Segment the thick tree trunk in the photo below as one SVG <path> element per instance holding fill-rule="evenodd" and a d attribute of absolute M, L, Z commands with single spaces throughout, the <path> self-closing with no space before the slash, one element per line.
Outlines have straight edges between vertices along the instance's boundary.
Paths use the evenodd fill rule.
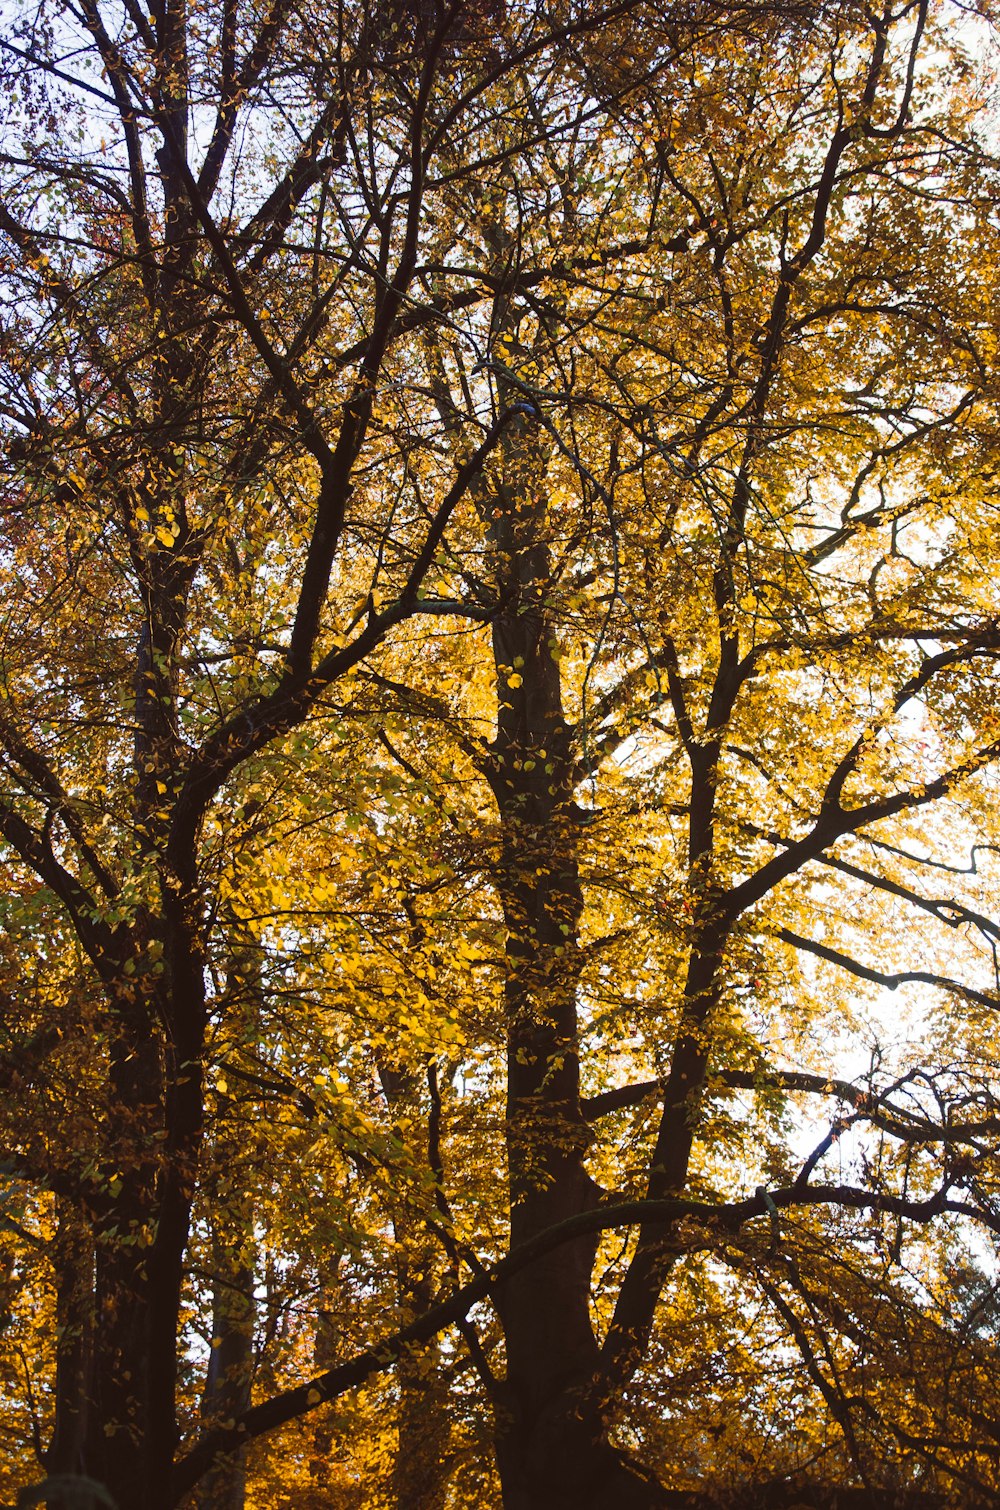
<path fill-rule="evenodd" d="M 546 1409 L 521 1430 L 514 1429 L 498 1438 L 497 1459 L 501 1476 L 504 1510 L 662 1510 L 675 1503 L 654 1477 L 609 1444 L 600 1421 L 580 1419 L 578 1394 L 571 1390 L 549 1401 Z"/>
<path fill-rule="evenodd" d="M 574 801 L 572 732 L 564 717 L 556 627 L 545 603 L 552 586 L 541 451 L 528 419 L 511 431 L 505 451 L 503 480 L 481 505 L 495 557 L 497 588 L 502 606 L 493 630 L 499 712 L 492 781 L 503 833 L 499 888 L 506 928 L 507 1137 L 512 1245 L 521 1244 L 547 1228 L 595 1205 L 600 1195 L 584 1164 L 588 1133 L 580 1108 L 577 997 L 579 982 L 578 926 L 583 905 L 578 860 L 579 814 Z M 590 1317 L 590 1284 L 596 1241 L 583 1239 L 565 1245 L 511 1279 L 498 1299 L 506 1341 L 507 1375 L 496 1428 L 496 1451 L 506 1510 L 646 1510 L 660 1503 L 657 1488 L 610 1446 L 593 1400 L 599 1352 Z"/>
<path fill-rule="evenodd" d="M 92 1358 L 84 1451 L 85 1473 L 110 1491 L 118 1510 L 166 1510 L 171 1501 L 171 1473 L 178 1440 L 176 1409 L 178 1321 L 191 1206 L 202 1128 L 202 1056 L 204 1025 L 204 977 L 183 894 L 167 903 L 163 963 L 145 958 L 140 946 L 151 936 L 147 924 L 136 925 L 136 955 L 127 959 L 110 1006 L 118 1031 L 110 1052 L 109 1101 L 103 1158 L 95 1198 L 95 1296 Z"/>
<path fill-rule="evenodd" d="M 100 961 L 110 1024 L 108 1095 L 103 1158 L 94 1198 L 96 1247 L 94 1338 L 84 1459 L 87 1474 L 109 1490 L 119 1510 L 166 1510 L 171 1501 L 171 1474 L 179 1436 L 176 1413 L 178 1324 L 184 1263 L 203 1127 L 203 1053 L 206 1016 L 201 899 L 193 834 L 168 864 L 171 800 L 185 756 L 178 733 L 176 651 L 198 558 L 194 549 L 145 559 L 139 572 L 145 610 L 137 645 L 133 682 L 135 709 L 133 816 L 138 861 L 158 887 L 157 906 L 141 907 L 114 932 L 115 958 Z M 152 515 L 183 518 L 183 452 L 164 442 L 149 470 L 143 501 Z M 162 416 L 168 424 L 192 356 L 183 342 L 173 348 L 180 365 L 162 358 Z"/>
<path fill-rule="evenodd" d="M 125 987 L 114 1005 L 119 1030 L 111 1050 L 110 1097 L 104 1156 L 98 1182 L 99 1205 L 95 1227 L 95 1304 L 94 1341 L 85 1452 L 86 1473 L 109 1490 L 120 1510 L 151 1510 L 157 1503 L 157 1485 L 169 1474 L 170 1458 L 157 1461 L 157 1430 L 152 1418 L 152 1375 L 157 1366 L 153 1309 L 155 1302 L 150 1270 L 150 1240 L 157 1210 L 157 1174 L 154 1135 L 162 1126 L 162 1067 L 154 1017 L 147 1004 L 133 1000 L 140 990 Z"/>
<path fill-rule="evenodd" d="M 181 1225 L 172 1209 L 182 1201 L 146 1201 L 137 1179 L 127 1201 L 118 1200 L 111 1215 L 118 1231 L 107 1221 L 97 1228 L 96 1301 L 93 1355 L 84 1456 L 86 1473 L 109 1490 L 119 1510 L 166 1510 L 171 1502 L 171 1474 L 178 1437 L 175 1406 L 177 1363 L 176 1341 L 180 1299 L 179 1266 L 172 1262 L 177 1245 L 173 1229 Z M 146 1238 L 157 1215 L 165 1234 L 160 1252 Z"/>

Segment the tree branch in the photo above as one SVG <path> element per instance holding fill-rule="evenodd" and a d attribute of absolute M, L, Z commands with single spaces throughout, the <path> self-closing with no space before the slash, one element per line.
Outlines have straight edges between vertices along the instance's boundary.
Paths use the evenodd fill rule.
<path fill-rule="evenodd" d="M 501 1259 L 422 1316 L 351 1359 L 246 1411 L 231 1428 L 215 1430 L 202 1438 L 176 1466 L 171 1498 L 175 1506 L 198 1482 L 218 1458 L 336 1398 L 393 1366 L 410 1347 L 418 1346 L 463 1320 L 474 1305 L 494 1295 L 510 1278 L 554 1250 L 582 1236 L 637 1225 L 671 1227 L 688 1218 L 726 1235 L 755 1219 L 769 1216 L 769 1202 L 780 1209 L 820 1206 L 890 1213 L 923 1224 L 942 1214 L 958 1214 L 980 1222 L 1000 1235 L 1000 1218 L 949 1198 L 945 1187 L 924 1200 L 913 1200 L 842 1185 L 783 1189 L 759 1193 L 742 1201 L 718 1205 L 687 1199 L 638 1200 L 586 1211 L 548 1228 Z"/>
<path fill-rule="evenodd" d="M 983 992 L 946 977 L 927 971 L 909 971 L 886 973 L 868 966 L 835 949 L 797 934 L 786 928 L 779 928 L 776 937 L 796 948 L 809 952 L 841 968 L 857 977 L 893 990 L 906 983 L 922 983 L 957 994 L 970 1001 L 995 1009 L 1000 1005 L 1000 996 Z"/>

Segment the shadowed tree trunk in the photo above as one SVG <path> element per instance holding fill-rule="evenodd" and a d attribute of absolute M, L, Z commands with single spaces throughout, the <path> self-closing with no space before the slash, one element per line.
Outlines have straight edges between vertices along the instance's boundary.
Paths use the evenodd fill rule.
<path fill-rule="evenodd" d="M 450 1435 L 447 1386 L 441 1374 L 440 1344 L 435 1338 L 427 1346 L 406 1351 L 395 1368 L 399 1392 L 397 1425 L 398 1445 L 391 1476 L 391 1497 L 396 1510 L 444 1510 L 449 1474 L 448 1452 Z M 404 1191 L 393 1212 L 394 1258 L 399 1306 L 405 1315 L 419 1315 L 433 1305 L 436 1279 L 440 1276 L 443 1255 L 437 1239 L 430 1236 L 419 1216 L 407 1209 Z M 381 1086 L 394 1119 L 419 1127 L 419 1082 L 415 1073 L 399 1065 L 379 1068 Z M 421 1151 L 414 1149 L 414 1159 L 419 1162 Z"/>
<path fill-rule="evenodd" d="M 499 716 L 491 780 L 503 830 L 499 887 L 506 931 L 505 1007 L 508 1047 L 507 1147 L 511 1196 L 511 1242 L 515 1246 L 597 1203 L 600 1193 L 586 1168 L 587 1126 L 581 1112 L 578 1039 L 579 923 L 583 904 L 577 851 L 582 818 L 573 798 L 574 735 L 564 716 L 557 630 L 545 600 L 553 585 L 545 479 L 546 434 L 525 414 L 504 445 L 502 477 L 479 501 L 494 558 L 500 610 L 492 628 Z M 585 1237 L 560 1247 L 510 1280 L 498 1300 L 505 1336 L 508 1369 L 495 1441 L 506 1510 L 583 1510 L 590 1506 L 618 1510 L 658 1504 L 657 1488 L 610 1446 L 599 1413 L 588 1404 L 600 1354 L 590 1318 L 590 1280 L 597 1242 Z"/>
<path fill-rule="evenodd" d="M 250 1404 L 253 1369 L 253 1343 L 255 1319 L 252 1211 L 247 1211 L 245 1222 L 214 1225 L 212 1255 L 213 1274 L 213 1331 L 210 1358 L 202 1400 L 202 1416 L 206 1429 L 224 1420 L 237 1418 Z M 243 1510 L 245 1495 L 245 1449 L 217 1460 L 199 1487 L 196 1502 L 198 1510 Z"/>
<path fill-rule="evenodd" d="M 84 1447 L 87 1428 L 88 1401 L 87 1396 L 93 1321 L 94 1251 L 89 1227 L 66 1199 L 57 1199 L 57 1229 L 55 1238 L 57 1353 L 56 1359 L 54 1432 L 46 1458 L 46 1471 L 53 1476 L 82 1474 L 85 1466 Z M 73 1510 L 59 1500 L 55 1510 Z"/>

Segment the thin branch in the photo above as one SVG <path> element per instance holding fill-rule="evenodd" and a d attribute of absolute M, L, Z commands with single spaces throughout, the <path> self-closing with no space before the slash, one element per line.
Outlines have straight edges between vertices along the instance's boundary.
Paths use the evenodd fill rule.
<path fill-rule="evenodd" d="M 797 934 L 786 928 L 779 928 L 776 937 L 796 948 L 809 952 L 861 979 L 895 990 L 901 985 L 911 983 L 925 984 L 960 995 L 965 999 L 995 1009 L 1000 1005 L 1000 998 L 994 993 L 983 992 L 947 977 L 926 971 L 907 971 L 887 973 L 865 965 L 840 951 Z"/>

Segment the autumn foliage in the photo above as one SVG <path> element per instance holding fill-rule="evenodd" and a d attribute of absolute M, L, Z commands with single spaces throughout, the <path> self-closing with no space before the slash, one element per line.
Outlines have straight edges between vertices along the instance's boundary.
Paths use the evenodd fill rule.
<path fill-rule="evenodd" d="M 956 3 L 501 0 L 38 0 L 18 5 L 6 39 L 0 225 L 3 468 L 0 623 L 0 1314 L 0 1498 L 129 1510 L 367 1510 L 942 1509 L 998 1503 L 999 1003 L 1000 589 L 997 584 L 999 229 L 994 18 Z"/>

